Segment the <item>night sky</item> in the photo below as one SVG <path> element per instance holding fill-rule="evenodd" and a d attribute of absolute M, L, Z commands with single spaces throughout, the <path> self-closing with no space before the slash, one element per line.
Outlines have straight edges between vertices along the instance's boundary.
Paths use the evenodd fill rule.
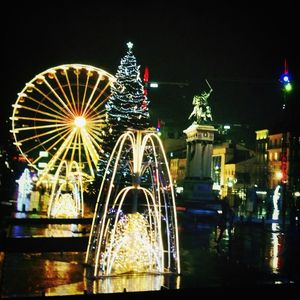
<path fill-rule="evenodd" d="M 206 5 L 199 3 L 190 6 L 185 0 L 184 5 L 155 3 L 150 1 L 145 1 L 127 6 L 116 3 L 110 7 L 101 1 L 28 1 L 24 4 L 10 2 L 6 11 L 2 10 L 1 24 L 2 32 L 2 70 L 1 121 L 7 120 L 12 112 L 11 104 L 17 100 L 17 94 L 34 76 L 47 69 L 62 64 L 75 63 L 90 64 L 115 74 L 121 58 L 126 54 L 126 43 L 131 40 L 134 44 L 133 50 L 142 71 L 148 65 L 150 72 L 150 81 L 189 83 L 186 87 L 170 84 L 161 85 L 159 89 L 149 93 L 150 109 L 153 119 L 174 120 L 180 125 L 184 126 L 189 123 L 187 119 L 193 108 L 192 97 L 207 88 L 205 78 L 209 81 L 214 90 L 209 100 L 215 121 L 219 123 L 245 123 L 261 129 L 276 123 L 279 117 L 283 98 L 279 79 L 284 67 L 284 59 L 287 59 L 289 71 L 294 82 L 294 90 L 288 100 L 300 102 L 299 91 L 300 76 L 299 49 L 295 45 L 299 36 L 295 9 L 289 4 L 282 4 L 277 7 L 262 7 L 258 4 L 251 4 L 244 1 L 241 5 Z"/>

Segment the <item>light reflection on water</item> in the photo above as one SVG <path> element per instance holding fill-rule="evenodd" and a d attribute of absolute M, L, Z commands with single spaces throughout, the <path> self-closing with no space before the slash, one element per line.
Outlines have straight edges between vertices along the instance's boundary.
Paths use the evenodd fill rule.
<path fill-rule="evenodd" d="M 283 263 L 282 258 L 283 258 L 282 253 L 283 248 L 285 239 L 284 234 L 280 232 L 280 226 L 277 224 L 272 224 L 272 230 L 270 242 L 270 267 L 273 273 L 277 274 L 279 273 Z"/>
<path fill-rule="evenodd" d="M 45 296 L 57 296 L 74 295 L 83 294 L 84 289 L 85 291 L 84 282 L 80 281 L 82 282 L 78 282 L 70 284 L 61 285 L 53 287 L 48 288 L 45 292 Z"/>
<path fill-rule="evenodd" d="M 84 281 L 61 285 L 53 287 L 47 288 L 45 294 L 47 296 L 69 295 L 88 294 L 111 293 L 134 292 L 153 291 L 157 291 L 163 289 L 180 289 L 180 276 L 170 275 L 158 275 L 146 274 L 144 275 L 129 275 L 115 276 L 107 277 L 95 280 L 89 280 L 84 278 Z"/>
<path fill-rule="evenodd" d="M 45 225 L 32 225 L 28 226 L 20 225 L 12 225 L 10 235 L 12 237 L 73 237 L 84 236 L 89 235 L 90 225 L 73 224 L 47 224 Z"/>
<path fill-rule="evenodd" d="M 218 249 L 215 242 L 216 227 L 205 224 L 192 224 L 192 226 L 183 226 L 180 231 L 181 247 L 182 276 L 154 275 L 147 275 L 131 276 L 127 275 L 103 278 L 94 281 L 85 279 L 83 265 L 85 253 L 66 252 L 62 253 L 6 253 L 2 281 L 2 297 L 39 295 L 44 294 L 48 296 L 105 293 L 112 293 L 128 291 L 142 291 L 159 290 L 163 287 L 171 289 L 180 288 L 228 284 L 236 284 L 249 282 L 260 283 L 264 281 L 278 283 L 299 278 L 298 257 L 300 249 L 299 234 L 289 234 L 282 230 L 282 226 L 279 221 L 263 225 L 242 223 L 237 225 L 230 238 L 226 230 Z M 247 275 L 248 270 L 241 267 L 245 265 L 249 265 L 269 274 L 276 274 L 276 277 L 257 277 L 258 272 L 253 274 Z M 64 230 L 71 232 L 71 224 L 64 224 L 59 228 L 52 224 L 46 231 L 58 229 L 57 234 L 63 234 Z M 39 230 L 44 230 L 45 228 L 31 228 L 37 235 Z M 4 258 L 0 256 L 0 265 Z M 238 261 L 238 265 L 231 262 Z M 227 259 L 223 262 L 222 257 Z"/>
<path fill-rule="evenodd" d="M 106 293 L 118 293 L 126 291 L 127 292 L 157 291 L 163 288 L 172 289 L 176 289 L 180 288 L 180 283 L 179 276 L 171 275 L 139 274 L 135 275 L 129 275 L 111 276 L 95 280 L 87 280 L 85 281 L 87 293 L 91 294 Z"/>

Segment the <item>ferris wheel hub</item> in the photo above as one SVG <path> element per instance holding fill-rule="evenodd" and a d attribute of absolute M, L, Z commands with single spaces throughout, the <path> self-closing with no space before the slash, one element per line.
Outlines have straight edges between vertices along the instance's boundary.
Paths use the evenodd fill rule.
<path fill-rule="evenodd" d="M 75 118 L 74 123 L 76 127 L 81 128 L 85 127 L 86 123 L 86 119 L 84 117 L 80 116 L 79 116 Z"/>

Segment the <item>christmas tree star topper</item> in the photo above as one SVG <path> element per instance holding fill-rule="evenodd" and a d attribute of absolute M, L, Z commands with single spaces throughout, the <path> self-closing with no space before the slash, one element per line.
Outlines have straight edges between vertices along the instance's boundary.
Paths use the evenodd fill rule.
<path fill-rule="evenodd" d="M 131 50 L 133 46 L 133 43 L 132 42 L 128 42 L 127 45 L 129 50 Z"/>

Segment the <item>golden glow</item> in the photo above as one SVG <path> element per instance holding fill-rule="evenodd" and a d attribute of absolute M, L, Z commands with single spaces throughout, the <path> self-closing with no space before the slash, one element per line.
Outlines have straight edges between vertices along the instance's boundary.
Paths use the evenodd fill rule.
<path fill-rule="evenodd" d="M 280 171 L 276 171 L 275 176 L 277 180 L 281 180 L 283 176 L 282 172 Z"/>
<path fill-rule="evenodd" d="M 54 176 L 53 181 L 50 199 L 48 209 L 48 217 L 59 218 L 75 218 L 84 216 L 83 191 L 83 180 L 78 164 L 74 161 L 68 164 L 66 161 L 61 161 Z"/>
<path fill-rule="evenodd" d="M 80 116 L 78 117 L 76 117 L 74 121 L 75 126 L 79 128 L 85 127 L 86 123 L 86 119 L 84 117 Z"/>
<path fill-rule="evenodd" d="M 47 166 L 43 171 L 43 176 L 56 169 L 61 160 L 77 161 L 82 171 L 93 178 L 95 175 L 93 171 L 97 168 L 102 141 L 99 134 L 104 126 L 105 110 L 105 104 L 110 94 L 110 86 L 116 80 L 113 76 L 102 70 L 92 66 L 77 64 L 71 64 L 54 67 L 43 72 L 34 77 L 23 89 L 18 95 L 17 102 L 13 105 L 12 126 L 12 132 L 15 140 L 15 144 L 30 165 L 37 169 L 38 164 L 42 159 L 39 155 L 39 151 L 49 151 L 49 160 Z"/>
<path fill-rule="evenodd" d="M 264 130 L 260 130 L 256 131 L 256 140 L 260 140 L 267 139 L 269 134 L 269 130 L 267 129 L 262 129 Z"/>
<path fill-rule="evenodd" d="M 93 266 L 93 277 L 109 276 L 127 272 L 134 273 L 148 272 L 158 274 L 173 272 L 180 273 L 180 263 L 177 220 L 174 190 L 168 164 L 161 140 L 155 132 L 147 131 L 126 131 L 118 140 L 111 154 L 100 189 L 96 205 L 86 256 L 86 263 Z M 120 191 L 115 190 L 115 184 L 117 169 L 122 157 L 125 144 L 131 143 L 132 155 L 131 165 L 132 186 L 123 187 Z M 144 215 L 138 213 L 126 214 L 122 212 L 125 201 L 138 190 L 141 195 L 139 201 L 143 201 L 145 209 Z M 146 169 L 151 173 L 152 187 L 146 188 L 140 185 L 141 177 Z M 114 169 L 108 182 L 106 178 L 109 168 Z M 148 154 L 150 152 L 153 158 L 149 161 Z"/>
<path fill-rule="evenodd" d="M 150 272 L 156 271 L 156 263 L 160 261 L 159 254 L 160 247 L 157 239 L 156 241 L 154 231 L 150 230 L 150 225 L 145 217 L 138 213 L 124 215 L 124 219 L 120 219 L 117 223 L 113 241 L 109 242 L 113 244 L 107 248 L 113 250 L 110 254 L 111 258 L 109 267 L 114 274 Z M 102 254 L 106 256 L 106 253 Z"/>

